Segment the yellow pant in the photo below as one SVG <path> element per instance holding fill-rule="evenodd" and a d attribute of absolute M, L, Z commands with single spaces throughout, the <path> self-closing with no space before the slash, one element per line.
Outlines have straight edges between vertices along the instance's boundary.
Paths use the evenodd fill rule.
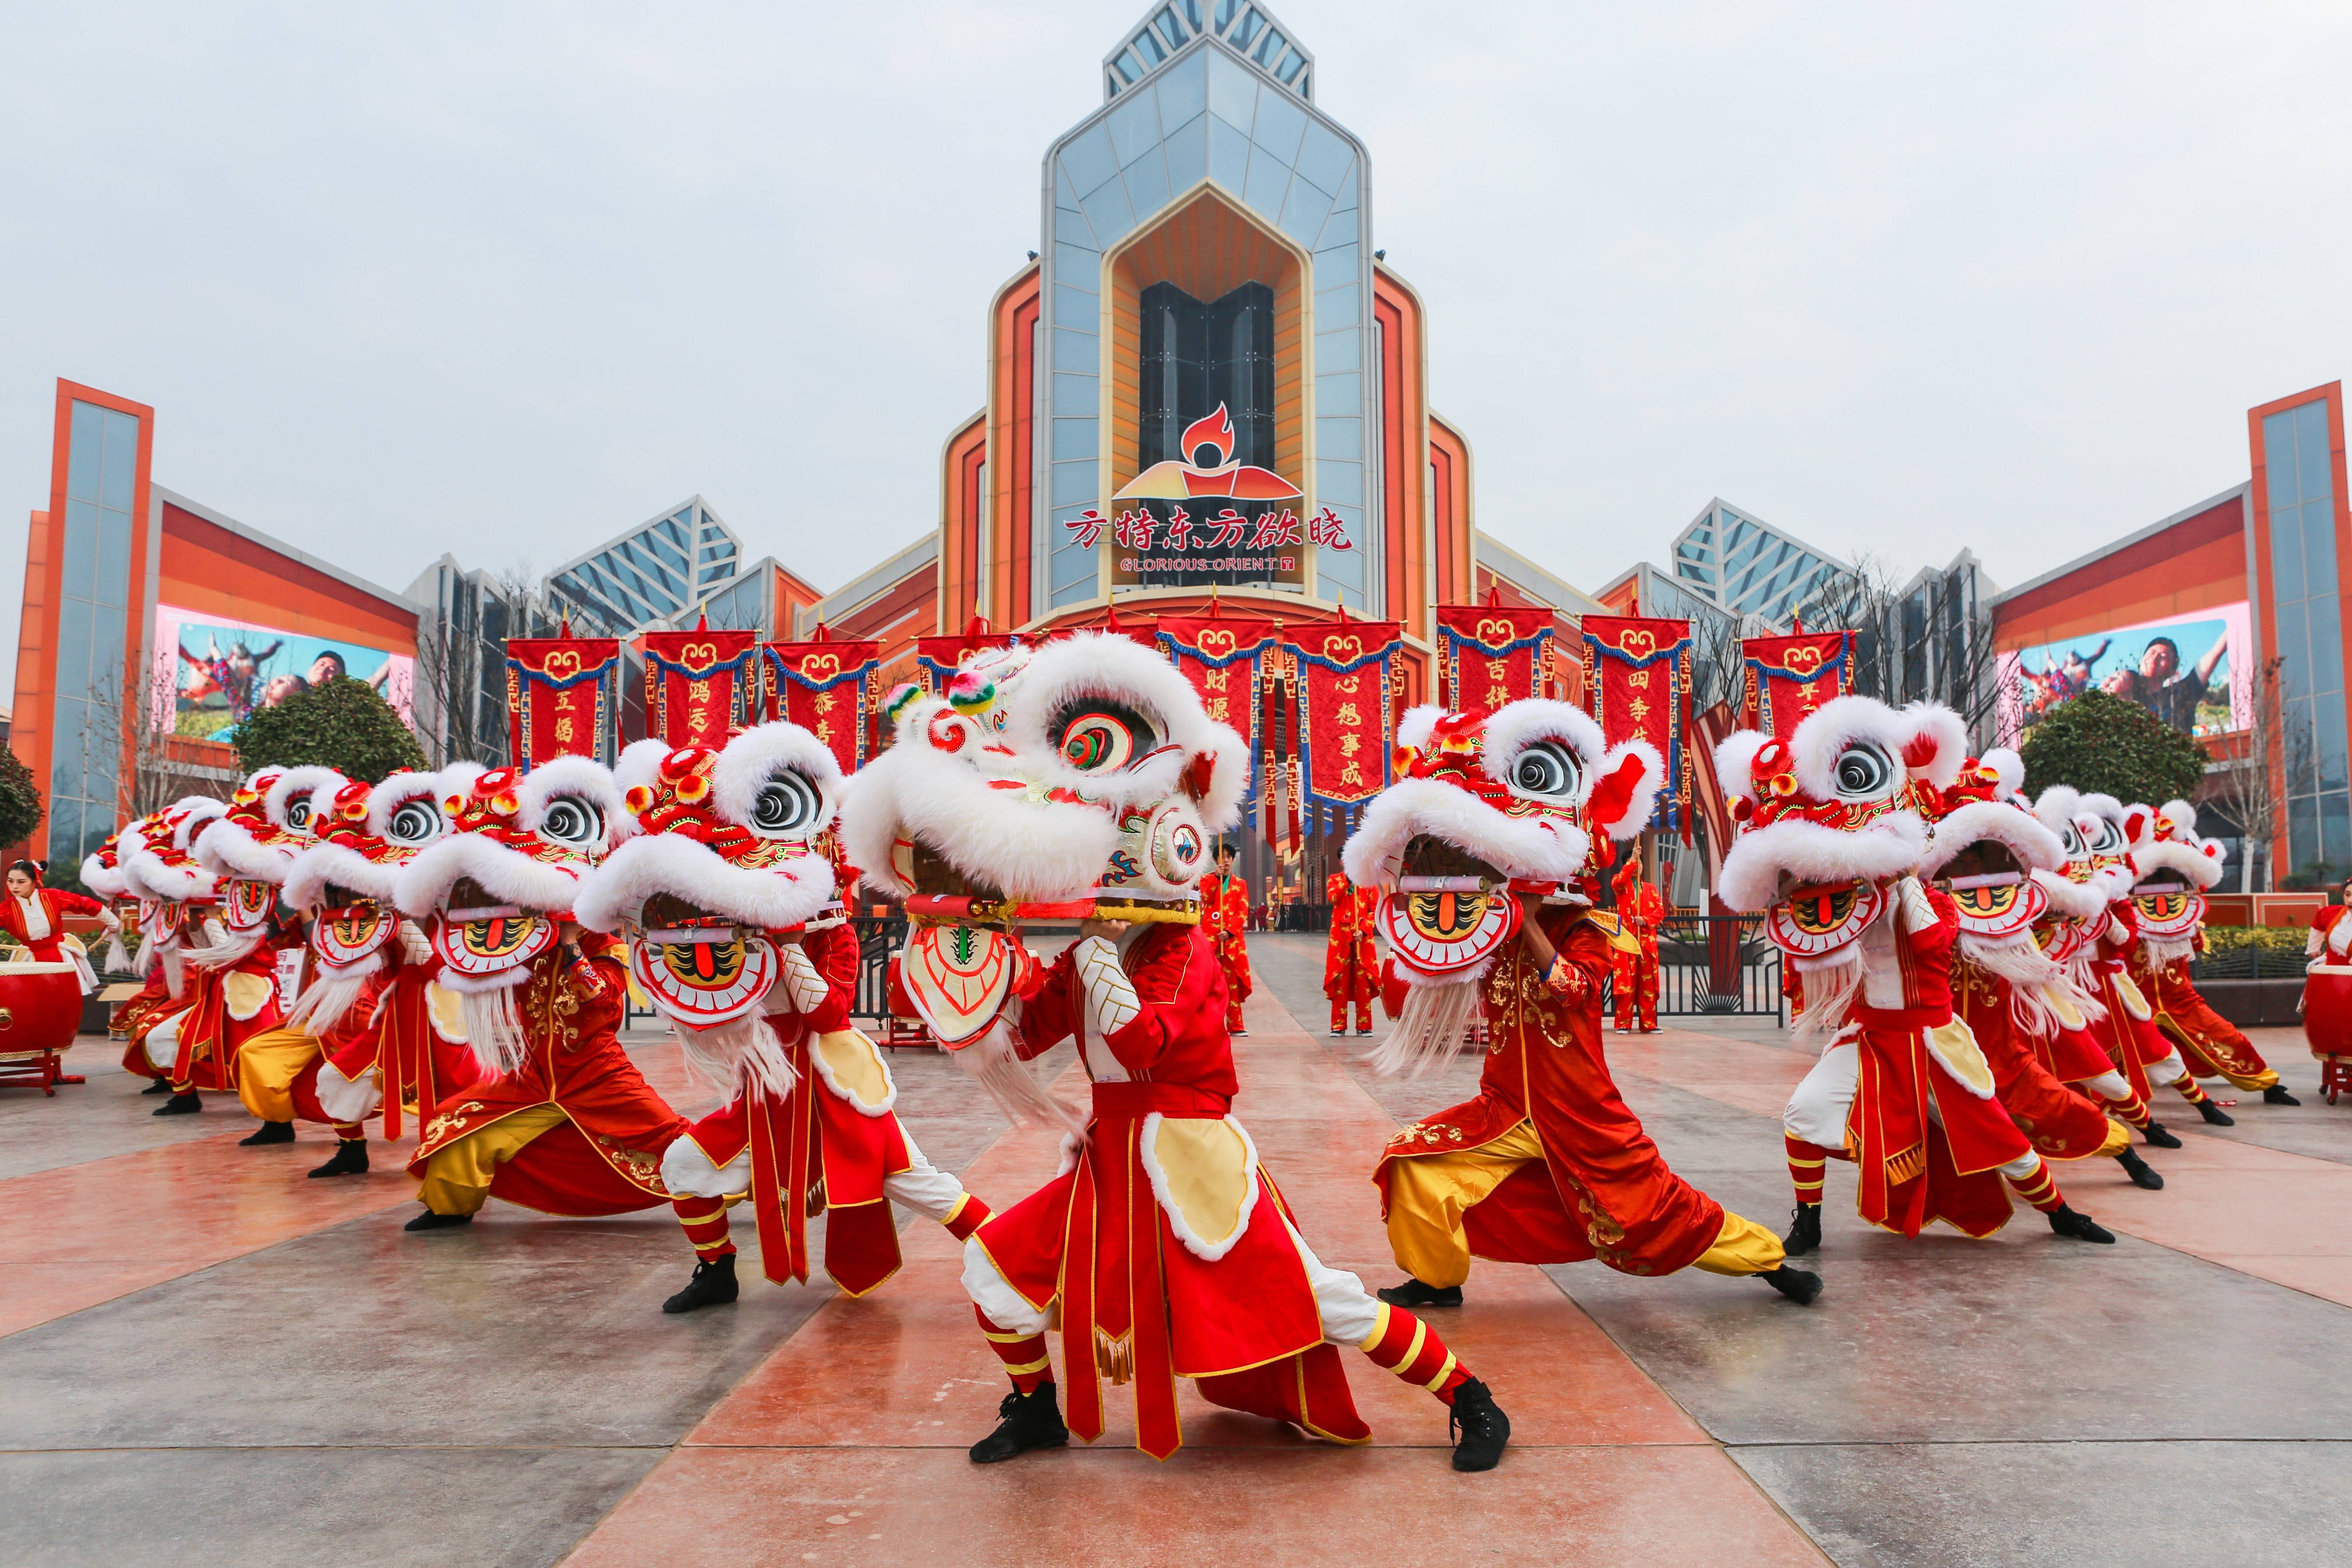
<path fill-rule="evenodd" d="M 497 1165 L 509 1158 L 537 1137 L 565 1121 L 564 1112 L 554 1103 L 543 1103 L 518 1111 L 442 1146 L 427 1161 L 418 1196 L 433 1213 L 443 1215 L 474 1214 L 487 1203 Z"/>
<path fill-rule="evenodd" d="M 321 1053 L 319 1037 L 293 1027 L 278 1027 L 250 1037 L 238 1048 L 236 1087 L 240 1100 L 251 1115 L 267 1121 L 289 1122 L 297 1117 L 289 1090 L 301 1071 Z"/>
<path fill-rule="evenodd" d="M 1388 1229 L 1396 1262 L 1423 1283 L 1440 1289 L 1460 1285 L 1467 1279 L 1471 1258 L 1462 1215 L 1487 1196 L 1521 1164 L 1542 1159 L 1542 1146 L 1531 1121 L 1523 1121 L 1502 1137 L 1478 1148 L 1395 1160 L 1388 1165 Z M 1780 1266 L 1785 1256 L 1781 1240 L 1771 1232 L 1726 1208 L 1718 1238 L 1693 1265 L 1711 1273 L 1741 1277 L 1767 1272 Z"/>

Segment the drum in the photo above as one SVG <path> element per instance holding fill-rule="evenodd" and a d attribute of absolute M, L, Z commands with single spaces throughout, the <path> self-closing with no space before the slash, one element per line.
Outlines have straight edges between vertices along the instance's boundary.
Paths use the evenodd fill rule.
<path fill-rule="evenodd" d="M 2310 1048 L 2315 1057 L 2352 1056 L 2352 964 L 2325 963 L 2313 964 L 2307 973 L 2304 1001 L 2304 1027 Z"/>
<path fill-rule="evenodd" d="M 58 1057 L 74 1043 L 82 1011 L 81 976 L 72 962 L 0 963 L 0 1084 L 35 1085 L 53 1093 L 57 1082 L 79 1081 L 62 1075 Z"/>

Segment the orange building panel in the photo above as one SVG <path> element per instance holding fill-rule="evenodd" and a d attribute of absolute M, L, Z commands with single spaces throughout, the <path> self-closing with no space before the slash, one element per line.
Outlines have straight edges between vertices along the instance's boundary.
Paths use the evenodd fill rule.
<path fill-rule="evenodd" d="M 2003 649 L 2026 647 L 2131 625 L 2195 613 L 2248 599 L 2244 513 L 2240 497 L 2234 496 L 2159 531 L 2098 557 L 2079 569 L 2000 600 L 1996 610 L 1996 644 Z"/>
<path fill-rule="evenodd" d="M 416 648 L 415 612 L 385 600 L 211 522 L 167 501 L 164 505 L 158 602 L 309 637 L 345 641 L 413 657 Z"/>

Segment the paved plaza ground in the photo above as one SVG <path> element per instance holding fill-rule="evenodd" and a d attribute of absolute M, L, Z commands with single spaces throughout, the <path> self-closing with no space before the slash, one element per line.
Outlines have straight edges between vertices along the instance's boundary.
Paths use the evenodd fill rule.
<path fill-rule="evenodd" d="M 1164 1466 L 1134 1453 L 1123 1390 L 1103 1441 L 981 1469 L 963 1449 L 990 1428 L 1004 1384 L 957 1286 L 957 1248 L 936 1226 L 908 1223 L 904 1272 L 866 1300 L 761 1282 L 746 1221 L 743 1300 L 679 1319 L 657 1311 L 691 1264 L 668 1208 L 607 1222 L 553 1221 L 497 1204 L 470 1230 L 406 1236 L 414 1186 L 380 1141 L 368 1178 L 306 1181 L 329 1139 L 308 1126 L 293 1148 L 236 1148 L 254 1123 L 226 1096 L 192 1119 L 155 1121 L 104 1040 L 81 1042 L 79 1089 L 0 1091 L 0 1564 L 594 1564 L 1444 1563 L 1663 1564 L 2317 1564 L 2352 1562 L 2352 1103 L 2326 1107 L 2299 1035 L 2268 1030 L 2257 1042 L 2305 1105 L 2239 1104 L 2235 1129 L 2210 1130 L 2177 1101 L 2158 1107 L 2186 1147 L 2147 1152 L 2168 1186 L 2144 1194 L 2104 1161 L 2057 1167 L 2071 1200 L 2120 1235 L 2113 1248 L 2056 1241 L 2028 1210 L 1991 1242 L 1883 1236 L 1853 1217 L 1851 1168 L 1832 1164 L 1820 1303 L 1799 1309 L 1754 1281 L 1479 1264 L 1462 1309 L 1433 1319 L 1514 1417 L 1513 1448 L 1490 1476 L 1451 1472 L 1442 1408 L 1347 1354 L 1372 1444 L 1341 1449 L 1184 1397 L 1186 1447 Z M 1469 1093 L 1474 1059 L 1414 1084 L 1374 1081 L 1321 1026 L 1320 938 L 1259 936 L 1238 1110 L 1320 1256 L 1380 1285 L 1395 1280 L 1368 1173 L 1391 1127 Z M 1807 1058 L 1769 1026 L 1726 1024 L 1607 1038 L 1619 1082 L 1676 1169 L 1735 1209 L 1782 1229 L 1790 1203 L 1777 1112 Z M 901 1117 L 932 1158 L 1001 1206 L 1052 1174 L 1055 1139 L 1007 1125 L 942 1058 L 908 1050 L 894 1058 Z M 676 1047 L 649 1039 L 635 1053 L 658 1088 L 696 1114 Z M 1044 1064 L 1073 1101 L 1080 1082 L 1066 1047 Z"/>

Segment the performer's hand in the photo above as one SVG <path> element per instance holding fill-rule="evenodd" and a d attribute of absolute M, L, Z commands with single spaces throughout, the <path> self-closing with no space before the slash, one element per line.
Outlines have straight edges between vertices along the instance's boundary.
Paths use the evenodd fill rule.
<path fill-rule="evenodd" d="M 1079 922 L 1078 931 L 1081 940 L 1097 937 L 1116 942 L 1117 939 L 1129 929 L 1130 922 L 1125 921 L 1088 919 Z"/>
<path fill-rule="evenodd" d="M 1515 895 L 1521 913 L 1520 939 L 1539 972 L 1548 972 L 1556 957 L 1556 951 L 1538 921 L 1543 904 L 1543 895 L 1531 892 L 1521 892 Z"/>

